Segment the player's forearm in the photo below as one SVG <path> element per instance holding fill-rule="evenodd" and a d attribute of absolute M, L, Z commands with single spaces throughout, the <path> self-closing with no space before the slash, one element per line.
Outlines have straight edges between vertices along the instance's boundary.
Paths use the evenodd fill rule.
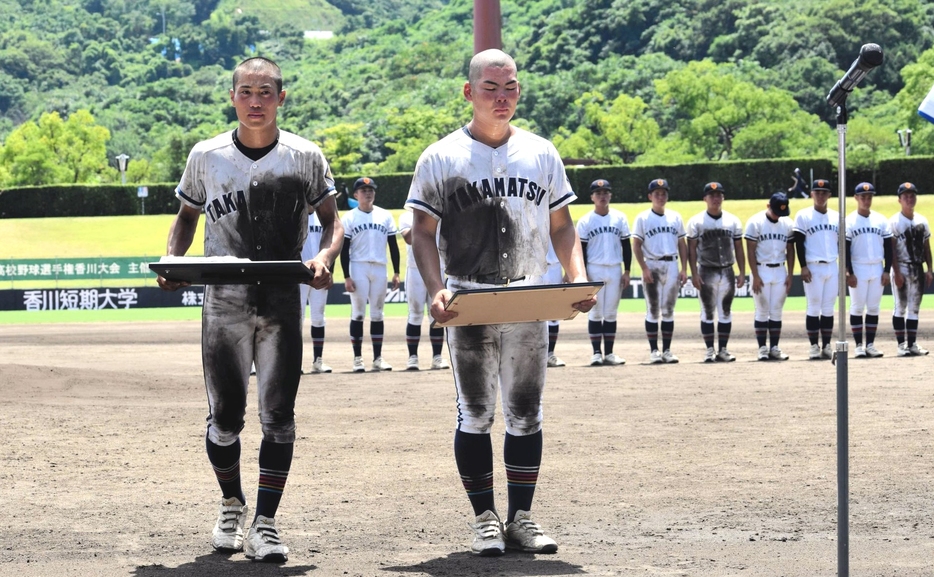
<path fill-rule="evenodd" d="M 696 247 L 697 241 L 693 240 L 689 240 L 687 244 L 688 258 L 688 263 L 692 277 L 697 274 L 697 258 Z"/>
<path fill-rule="evenodd" d="M 556 230 L 552 228 L 551 239 L 557 256 L 567 274 L 569 282 L 583 282 L 587 280 L 587 276 L 583 250 L 575 229 L 572 225 Z"/>
<path fill-rule="evenodd" d="M 924 242 L 924 256 L 927 268 L 927 272 L 932 272 L 932 254 L 930 246 L 930 242 L 928 238 Z"/>
<path fill-rule="evenodd" d="M 806 256 L 805 239 L 805 235 L 800 232 L 796 232 L 794 241 L 796 253 L 800 264 L 801 268 L 805 268 L 807 265 Z"/>
<path fill-rule="evenodd" d="M 628 273 L 631 269 L 632 257 L 632 251 L 631 242 L 629 238 L 622 240 L 623 263 L 624 267 L 624 271 Z"/>
<path fill-rule="evenodd" d="M 745 252 L 744 251 L 742 242 L 741 238 L 734 241 L 734 245 L 736 256 L 736 260 L 738 267 L 740 277 L 745 276 L 746 266 Z"/>
<path fill-rule="evenodd" d="M 639 265 L 641 270 L 646 270 L 647 266 L 644 258 L 644 254 L 642 248 L 642 240 L 634 236 L 631 243 L 633 255 Z"/>
<path fill-rule="evenodd" d="M 186 213 L 180 212 L 174 219 L 169 232 L 167 243 L 166 254 L 170 256 L 182 256 L 186 254 L 192 243 L 197 228 L 198 218 Z"/>
<path fill-rule="evenodd" d="M 889 273 L 891 269 L 893 263 L 894 257 L 894 249 L 893 251 L 894 238 L 890 239 L 883 239 L 884 253 L 884 272 Z"/>
<path fill-rule="evenodd" d="M 340 265 L 345 279 L 350 278 L 349 266 L 350 260 L 350 248 L 351 240 L 345 237 L 342 243 L 340 254 Z"/>
<path fill-rule="evenodd" d="M 389 236 L 387 240 L 392 268 L 395 275 L 399 274 L 400 254 L 397 241 L 395 236 Z"/>
<path fill-rule="evenodd" d="M 788 276 L 793 275 L 795 267 L 795 252 L 793 243 L 788 243 L 786 250 L 786 260 L 787 272 Z"/>
<path fill-rule="evenodd" d="M 426 288 L 432 297 L 445 288 L 441 276 L 441 267 L 439 254 L 434 233 L 428 234 L 413 228 L 412 237 L 412 247 L 417 267 L 421 275 Z"/>
<path fill-rule="evenodd" d="M 325 262 L 329 269 L 333 270 L 336 261 L 341 252 L 344 238 L 343 227 L 340 220 L 336 220 L 328 225 L 323 225 L 322 235 L 318 253 L 314 259 Z"/>

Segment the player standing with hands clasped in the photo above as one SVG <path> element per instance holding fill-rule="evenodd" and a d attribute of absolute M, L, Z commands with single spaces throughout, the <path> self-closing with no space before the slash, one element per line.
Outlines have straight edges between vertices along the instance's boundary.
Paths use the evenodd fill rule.
<path fill-rule="evenodd" d="M 754 327 L 759 348 L 758 361 L 789 359 L 778 346 L 781 334 L 783 306 L 791 288 L 794 265 L 794 225 L 790 218 L 789 200 L 785 192 L 776 192 L 771 196 L 766 210 L 751 216 L 744 231 L 750 263 L 755 310 Z"/>
<path fill-rule="evenodd" d="M 854 357 L 859 358 L 873 358 L 882 357 L 883 353 L 874 347 L 874 338 L 877 330 L 881 299 L 884 286 L 888 284 L 893 252 L 892 235 L 888 220 L 878 212 L 870 210 L 875 190 L 872 184 L 864 182 L 857 185 L 854 193 L 858 206 L 857 210 L 848 215 L 845 221 L 847 283 L 850 299 L 850 324 L 856 345 Z M 866 345 L 862 346 L 864 331 Z M 865 325 L 863 317 L 865 311 Z"/>
<path fill-rule="evenodd" d="M 405 286 L 406 298 L 408 305 L 408 315 L 406 329 L 406 339 L 409 356 L 405 370 L 419 371 L 417 352 L 421 334 L 421 326 L 426 308 L 430 307 L 431 302 L 423 279 L 417 268 L 414 252 L 410 247 L 407 254 Z M 442 355 L 444 336 L 444 327 L 429 327 L 429 334 L 432 351 L 431 369 L 435 370 L 451 368 Z M 406 243 L 411 246 L 411 231 L 413 223 L 413 213 L 405 210 L 399 217 L 399 231 Z"/>
<path fill-rule="evenodd" d="M 736 359 L 727 349 L 732 324 L 731 307 L 736 288 L 741 288 L 745 280 L 745 257 L 742 242 L 742 225 L 738 218 L 722 209 L 724 190 L 721 183 L 711 182 L 704 187 L 704 199 L 707 209 L 691 218 L 686 226 L 689 260 L 693 285 L 700 292 L 701 308 L 701 331 L 707 350 L 703 362 L 732 362 Z M 717 334 L 718 350 L 714 350 L 714 313 L 718 314 Z M 734 264 L 738 265 L 739 275 L 734 273 Z"/>
<path fill-rule="evenodd" d="M 344 243 L 340 257 L 342 271 L 345 276 L 345 288 L 350 295 L 352 308 L 350 326 L 351 341 L 354 355 L 352 368 L 353 372 L 366 372 L 362 357 L 363 323 L 368 303 L 370 307 L 370 333 L 373 349 L 372 370 L 377 371 L 392 371 L 392 366 L 381 357 L 384 329 L 383 311 L 385 303 L 387 284 L 386 249 L 388 245 L 393 272 L 392 287 L 398 289 L 400 255 L 395 235 L 398 233 L 391 212 L 374 205 L 377 184 L 371 178 L 363 177 L 355 181 L 352 192 L 359 205 L 343 215 Z"/>
<path fill-rule="evenodd" d="M 577 230 L 581 244 L 588 277 L 592 281 L 601 281 L 605 282 L 600 301 L 588 314 L 588 331 L 593 349 L 590 366 L 608 365 L 612 366 L 625 364 L 625 359 L 615 355 L 613 351 L 617 329 L 617 314 L 622 291 L 629 287 L 632 256 L 629 225 L 625 215 L 620 211 L 610 208 L 611 188 L 609 181 L 600 178 L 591 184 L 591 198 L 595 208 L 581 217 L 577 223 Z M 601 340 L 604 349 L 601 353 Z"/>
<path fill-rule="evenodd" d="M 257 284 L 249 285 L 208 285 L 205 289 L 202 325 L 202 359 L 209 408 L 205 446 L 223 496 L 211 543 L 217 550 L 245 550 L 246 556 L 258 561 L 285 562 L 289 551 L 279 537 L 275 517 L 290 468 L 295 436 L 294 406 L 301 374 L 302 348 L 298 285 Z M 286 100 L 279 66 L 265 58 L 249 58 L 235 67 L 230 98 L 239 122 L 238 129 L 199 143 L 193 147 L 176 193 L 182 204 L 168 234 L 167 254 L 182 257 L 190 247 L 202 210 L 206 213 L 204 255 L 229 256 L 259 260 L 299 260 L 307 229 L 309 207 L 315 208 L 324 229 L 319 252 L 306 263 L 313 272 L 312 288 L 327 288 L 331 282 L 330 268 L 340 248 L 343 231 L 337 216 L 333 180 L 323 154 L 315 144 L 277 127 L 277 110 Z M 240 432 L 244 426 L 250 367 L 256 361 L 258 406 L 263 436 L 259 452 L 259 480 L 255 516 L 244 543 L 247 506 L 240 479 Z M 175 290 L 188 284 L 157 278 L 164 290 Z"/>
<path fill-rule="evenodd" d="M 431 315 L 442 324 L 455 318 L 456 312 L 444 310 L 456 290 L 540 284 L 545 268 L 549 237 L 571 283 L 587 282 L 580 245 L 567 205 L 575 199 L 559 154 L 550 142 L 510 124 L 521 93 L 513 58 L 499 50 L 486 50 L 472 57 L 463 93 L 472 106 L 472 119 L 468 124 L 428 147 L 418 161 L 406 206 L 414 210 L 413 250 L 432 299 Z M 474 512 L 472 552 L 481 555 L 500 555 L 508 547 L 539 553 L 555 553 L 558 545 L 531 518 L 531 507 L 542 456 L 542 402 L 547 360 L 547 331 L 545 322 L 449 327 L 447 332 L 457 395 L 457 418 L 454 446 L 456 464 Z M 498 389 L 501 393 L 506 432 L 503 450 L 508 486 L 508 513 L 501 519 L 494 504 L 491 428 L 496 414 Z M 574 304 L 574 308 L 587 313 L 597 300 L 593 298 Z M 445 264 L 447 287 L 441 280 L 439 254 Z M 435 241 L 440 220 L 440 240 Z"/>
<path fill-rule="evenodd" d="M 927 355 L 928 351 L 920 347 L 916 341 L 919 318 L 919 310 L 925 288 L 930 286 L 934 278 L 932 270 L 932 255 L 930 245 L 931 232 L 927 219 L 914 211 L 917 200 L 917 188 L 911 181 L 900 184 L 897 190 L 898 200 L 901 210 L 890 219 L 889 224 L 894 237 L 893 283 L 894 308 L 892 321 L 898 344 L 898 357 Z M 923 272 L 925 264 L 928 272 Z"/>
<path fill-rule="evenodd" d="M 669 187 L 666 179 L 655 179 L 648 184 L 648 196 L 653 206 L 638 215 L 634 222 L 632 234 L 632 250 L 641 268 L 646 307 L 645 328 L 650 350 L 650 364 L 676 363 L 680 360 L 670 350 L 674 324 L 674 308 L 681 288 L 687 281 L 687 248 L 685 239 L 686 233 L 680 214 L 666 209 Z M 659 319 L 661 320 L 662 336 L 662 349 L 659 353 L 658 341 Z M 680 273 L 678 264 L 679 258 L 681 263 Z"/>
<path fill-rule="evenodd" d="M 316 289 L 303 283 L 300 287 L 301 318 L 304 323 L 305 308 L 310 308 L 311 324 L 310 333 L 313 346 L 313 362 L 311 372 L 316 374 L 332 372 L 332 368 L 324 363 L 322 357 L 325 338 L 325 310 L 327 302 L 328 288 Z M 309 214 L 308 234 L 302 249 L 302 260 L 306 261 L 312 258 L 318 252 L 324 229 L 315 211 Z"/>
<path fill-rule="evenodd" d="M 814 206 L 799 210 L 795 217 L 795 245 L 807 302 L 806 330 L 810 343 L 809 360 L 832 359 L 831 342 L 834 323 L 834 304 L 838 291 L 838 243 L 839 213 L 827 207 L 830 196 L 829 181 L 822 179 L 813 180 L 810 194 Z M 818 335 L 822 341 L 818 345 Z"/>

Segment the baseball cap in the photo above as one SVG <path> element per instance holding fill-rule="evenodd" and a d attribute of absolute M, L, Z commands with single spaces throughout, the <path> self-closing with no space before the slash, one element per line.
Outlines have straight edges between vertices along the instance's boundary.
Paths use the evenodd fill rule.
<path fill-rule="evenodd" d="M 597 179 L 591 183 L 590 187 L 591 193 L 602 189 L 611 190 L 611 185 L 609 181 L 602 179 Z"/>
<path fill-rule="evenodd" d="M 704 197 L 714 192 L 718 192 L 723 193 L 724 191 L 723 185 L 718 182 L 710 182 L 705 185 L 704 190 Z"/>
<path fill-rule="evenodd" d="M 361 177 L 355 181 L 352 192 L 356 192 L 359 188 L 368 187 L 372 188 L 375 190 L 378 188 L 374 180 L 368 177 Z"/>
<path fill-rule="evenodd" d="M 790 214 L 789 200 L 787 194 L 780 191 L 774 193 L 770 198 L 769 205 L 772 212 L 778 216 L 789 216 Z"/>
<path fill-rule="evenodd" d="M 855 187 L 854 194 L 858 195 L 861 194 L 874 194 L 875 190 L 874 186 L 870 183 L 866 182 L 862 182 Z"/>
<path fill-rule="evenodd" d="M 911 192 L 918 193 L 917 187 L 913 183 L 909 182 L 905 182 L 900 184 L 897 190 L 897 195 L 901 196 L 900 195 L 905 192 Z"/>
<path fill-rule="evenodd" d="M 817 179 L 812 182 L 811 189 L 812 191 L 817 190 L 827 191 L 830 192 L 830 182 L 826 180 L 822 179 Z"/>
<path fill-rule="evenodd" d="M 669 185 L 666 179 L 655 179 L 650 182 L 648 186 L 648 192 L 652 193 L 651 192 L 657 189 L 669 190 Z"/>

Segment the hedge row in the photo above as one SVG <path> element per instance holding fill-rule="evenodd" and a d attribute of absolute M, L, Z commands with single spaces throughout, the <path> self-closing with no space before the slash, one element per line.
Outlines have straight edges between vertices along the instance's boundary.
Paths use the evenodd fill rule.
<path fill-rule="evenodd" d="M 670 196 L 672 200 L 702 199 L 703 186 L 709 181 L 719 181 L 730 198 L 752 199 L 767 198 L 776 190 L 785 190 L 791 186 L 793 170 L 799 167 L 807 180 L 812 172 L 815 178 L 826 178 L 836 183 L 837 170 L 831 160 L 795 159 L 770 160 L 688 164 L 662 167 L 640 166 L 570 166 L 567 170 L 571 185 L 578 194 L 578 203 L 589 203 L 589 185 L 595 179 L 606 179 L 612 183 L 614 202 L 637 202 L 644 201 L 648 183 L 655 178 L 667 178 L 671 187 Z M 0 191 L 0 218 L 36 218 L 45 217 L 126 215 L 141 214 L 145 202 L 145 214 L 175 214 L 179 208 L 174 193 L 175 183 L 148 184 L 148 198 L 138 199 L 137 185 L 61 185 L 16 188 Z M 880 194 L 893 194 L 901 182 L 912 181 L 924 192 L 930 192 L 929 182 L 934 157 L 915 156 L 882 161 L 874 173 L 865 171 L 847 171 L 847 188 L 851 189 L 861 181 L 873 182 Z M 401 208 L 407 196 L 411 180 L 411 173 L 398 173 L 374 177 L 378 185 L 377 204 L 385 208 Z M 337 202 L 342 210 L 347 208 L 347 195 L 356 177 L 337 177 L 337 186 L 341 193 Z"/>

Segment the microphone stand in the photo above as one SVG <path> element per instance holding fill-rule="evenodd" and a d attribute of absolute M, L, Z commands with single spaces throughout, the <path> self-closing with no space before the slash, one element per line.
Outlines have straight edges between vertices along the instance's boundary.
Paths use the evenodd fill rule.
<path fill-rule="evenodd" d="M 846 337 L 847 316 L 846 311 L 846 267 L 845 260 L 846 240 L 845 236 L 846 174 L 845 157 L 847 114 L 845 98 L 837 108 L 838 158 L 839 219 L 838 230 L 838 334 L 834 357 L 837 378 L 836 401 L 837 425 L 837 458 L 838 504 L 837 532 L 838 542 L 838 577 L 849 577 L 849 496 L 848 413 L 848 345 Z"/>

